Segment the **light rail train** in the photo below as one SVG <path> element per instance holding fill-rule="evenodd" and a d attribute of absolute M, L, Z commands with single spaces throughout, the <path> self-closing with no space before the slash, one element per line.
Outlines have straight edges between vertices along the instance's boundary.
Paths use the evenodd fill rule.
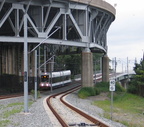
<path fill-rule="evenodd" d="M 39 86 L 40 89 L 48 89 L 52 87 L 56 87 L 61 86 L 66 84 L 71 83 L 71 71 L 69 70 L 64 70 L 66 71 L 52 72 L 42 73 L 41 76 L 40 81 L 41 79 Z"/>

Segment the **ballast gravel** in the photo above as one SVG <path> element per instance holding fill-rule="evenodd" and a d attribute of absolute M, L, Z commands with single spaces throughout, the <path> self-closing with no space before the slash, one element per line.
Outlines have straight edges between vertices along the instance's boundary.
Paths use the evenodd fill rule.
<path fill-rule="evenodd" d="M 93 116 L 99 120 L 105 123 L 106 123 L 111 127 L 126 127 L 126 126 L 120 123 L 115 122 L 110 120 L 103 117 L 104 111 L 100 108 L 96 106 L 92 105 L 92 100 L 84 99 L 82 99 L 78 98 L 77 93 L 73 93 L 69 95 L 66 97 L 66 100 L 74 106 L 87 113 L 92 116 Z"/>
<path fill-rule="evenodd" d="M 22 97 L 17 97 L 17 98 L 2 100 L 0 100 L 0 110 L 1 108 L 0 112 L 1 116 L 0 117 L 0 121 L 4 121 L 9 120 L 8 125 L 1 125 L 1 127 L 53 127 L 48 115 L 47 114 L 43 106 L 43 99 L 45 98 L 41 98 L 39 99 L 35 102 L 33 102 L 33 104 L 29 107 L 29 111 L 28 113 L 24 113 L 23 111 L 24 107 L 23 105 L 19 105 L 19 106 L 20 109 L 21 107 L 22 111 L 9 116 L 10 117 L 5 117 L 5 113 L 8 112 L 13 111 L 11 110 L 16 109 L 18 108 L 18 106 L 10 106 L 12 107 L 8 106 L 11 104 L 18 103 L 22 103 L 24 102 L 24 98 Z M 33 100 L 31 96 L 29 96 L 29 100 L 31 101 Z"/>
<path fill-rule="evenodd" d="M 0 127 L 54 127 L 55 125 L 54 120 L 52 123 L 51 116 L 48 115 L 44 107 L 43 102 L 46 96 L 46 95 L 36 100 L 38 101 L 33 101 L 33 97 L 31 96 L 29 96 L 29 101 L 33 102 L 31 103 L 33 104 L 29 106 L 29 111 L 28 113 L 24 113 L 23 111 L 24 105 L 23 107 L 24 97 L 19 97 L 11 99 L 1 100 L 0 101 Z M 125 126 L 119 123 L 114 122 L 110 120 L 103 118 L 103 110 L 91 104 L 92 102 L 91 100 L 83 99 L 79 99 L 76 94 L 77 93 L 73 93 L 69 95 L 66 98 L 67 101 L 82 110 L 89 113 L 90 115 L 94 116 L 99 119 L 107 123 L 112 127 L 125 127 Z M 21 111 L 17 113 L 6 116 L 6 112 L 9 112 L 13 110 L 14 109 L 20 109 Z M 4 122 L 1 122 L 2 121 Z M 2 123 L 4 124 L 1 124 Z"/>

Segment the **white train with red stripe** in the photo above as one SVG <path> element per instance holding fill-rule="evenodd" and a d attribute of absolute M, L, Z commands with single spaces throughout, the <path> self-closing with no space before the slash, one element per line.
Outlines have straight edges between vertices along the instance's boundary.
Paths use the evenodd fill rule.
<path fill-rule="evenodd" d="M 70 83 L 71 83 L 71 71 L 69 70 L 64 70 L 66 71 L 53 72 L 49 72 L 43 73 L 42 72 L 41 77 L 40 81 L 41 79 L 39 86 L 40 89 L 47 89 L 51 87 L 56 87 Z"/>

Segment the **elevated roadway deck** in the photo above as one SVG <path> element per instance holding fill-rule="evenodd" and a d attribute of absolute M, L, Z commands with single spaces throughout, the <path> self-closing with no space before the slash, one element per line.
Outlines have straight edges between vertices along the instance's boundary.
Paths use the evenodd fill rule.
<path fill-rule="evenodd" d="M 29 43 L 39 43 L 47 38 L 44 43 L 56 45 L 58 47 L 59 45 L 64 46 L 87 47 L 99 50 L 105 52 L 107 49 L 106 34 L 110 25 L 115 19 L 115 8 L 108 3 L 102 0 L 53 0 L 49 1 L 45 0 L 37 0 L 33 1 L 29 0 L 0 0 L 0 38 L 0 42 L 4 42 L 4 43 L 8 42 L 15 43 L 19 42 L 24 43 L 24 34 L 23 27 L 24 19 L 23 17 L 25 12 L 27 14 L 28 24 L 27 29 L 28 27 L 28 39 L 27 39 Z M 53 34 L 54 29 L 57 31 Z"/>

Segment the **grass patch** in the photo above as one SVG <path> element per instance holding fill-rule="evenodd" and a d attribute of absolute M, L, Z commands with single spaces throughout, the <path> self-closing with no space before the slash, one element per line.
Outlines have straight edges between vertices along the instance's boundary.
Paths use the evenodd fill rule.
<path fill-rule="evenodd" d="M 23 105 L 23 103 L 11 103 L 7 105 L 7 107 L 11 107 L 16 106 Z"/>
<path fill-rule="evenodd" d="M 35 96 L 35 90 L 31 90 L 31 94 L 34 98 Z M 40 98 L 41 97 L 40 92 L 41 91 L 37 91 L 37 97 Z"/>
<path fill-rule="evenodd" d="M 6 119 L 10 119 L 8 118 L 17 113 L 20 113 L 23 109 L 23 107 L 24 103 L 16 102 L 18 103 L 11 103 L 5 106 L 1 105 L 0 104 L 0 109 L 3 111 L 1 115 L 0 116 L 0 127 L 4 127 L 10 124 L 13 124 L 13 122 L 9 120 Z M 33 101 L 29 101 L 28 106 L 29 104 L 29 108 L 34 102 Z M 17 125 L 19 124 L 14 124 Z M 9 108 L 11 109 L 8 109 Z"/>
<path fill-rule="evenodd" d="M 127 93 L 123 93 L 125 94 L 120 95 L 122 94 L 118 94 L 114 95 L 117 97 L 114 99 L 114 103 L 116 103 L 114 105 L 119 108 L 123 107 L 122 109 L 125 111 L 127 111 L 131 113 L 143 113 L 144 111 L 143 106 L 144 108 L 144 98 L 142 98 L 142 97 Z"/>
<path fill-rule="evenodd" d="M 119 122 L 120 122 L 129 127 L 143 127 L 144 125 L 144 108 L 144 98 L 131 94 L 123 92 L 118 92 L 114 94 L 113 112 L 113 120 Z M 105 114 L 104 114 L 106 118 L 110 118 L 110 100 L 106 100 L 102 101 L 95 101 L 94 104 L 101 108 L 105 111 Z"/>
<path fill-rule="evenodd" d="M 29 101 L 28 106 L 30 107 L 34 102 L 33 101 Z"/>
<path fill-rule="evenodd" d="M 100 94 L 102 92 L 108 92 L 109 90 L 109 82 L 99 82 L 101 83 L 96 83 L 98 84 L 94 85 L 94 87 L 84 87 L 80 89 L 78 93 L 78 97 L 84 99 L 90 96 L 94 96 Z M 124 88 L 119 85 L 119 83 L 116 83 L 116 91 L 119 92 L 125 91 Z"/>
<path fill-rule="evenodd" d="M 10 111 L 5 111 L 3 115 L 3 118 L 7 118 L 10 117 L 10 116 L 15 114 L 16 113 L 20 113 L 22 111 L 22 107 L 18 109 L 15 108 Z"/>
<path fill-rule="evenodd" d="M 5 127 L 12 122 L 9 120 L 1 120 L 0 123 L 0 127 Z"/>
<path fill-rule="evenodd" d="M 3 109 L 4 106 L 2 105 L 0 105 L 0 110 Z"/>
<path fill-rule="evenodd" d="M 97 83 L 93 86 L 96 87 L 99 91 L 100 92 L 108 92 L 109 90 L 109 84 L 110 86 L 109 82 L 100 82 L 98 83 Z M 126 91 L 117 81 L 115 86 L 116 92 L 125 92 Z"/>
<path fill-rule="evenodd" d="M 101 82 L 97 83 L 93 86 L 95 87 L 101 92 L 108 92 L 109 90 L 109 82 Z"/>
<path fill-rule="evenodd" d="M 78 97 L 84 99 L 90 96 L 94 96 L 99 94 L 98 90 L 96 88 L 92 87 L 84 87 L 80 89 L 78 93 Z"/>
<path fill-rule="evenodd" d="M 144 98 L 141 97 L 133 94 L 127 93 L 125 89 L 118 83 L 116 83 L 113 101 L 113 121 L 115 121 L 123 124 L 127 126 L 128 127 L 144 127 Z M 106 94 L 109 99 L 100 101 L 94 101 L 93 104 L 101 108 L 105 111 L 103 115 L 107 118 L 109 119 L 111 118 L 110 113 L 111 115 L 111 100 L 110 102 L 111 91 L 110 93 L 109 91 L 109 82 L 99 82 L 101 83 L 97 83 L 94 87 L 88 88 L 90 87 L 84 87 L 78 92 L 78 96 L 81 98 L 86 98 L 90 96 L 94 96 L 102 92 L 104 93 L 108 93 L 110 94 Z"/>

